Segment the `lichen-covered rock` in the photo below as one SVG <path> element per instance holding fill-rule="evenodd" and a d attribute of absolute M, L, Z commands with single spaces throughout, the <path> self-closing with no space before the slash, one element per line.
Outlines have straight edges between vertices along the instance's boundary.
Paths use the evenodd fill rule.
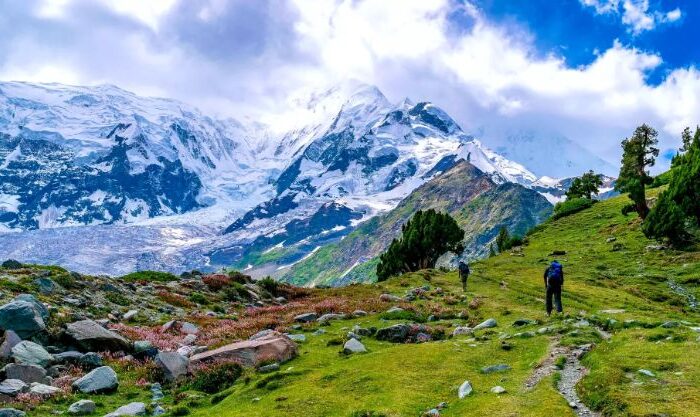
<path fill-rule="evenodd" d="M 297 345 L 287 337 L 277 332 L 271 332 L 254 340 L 249 340 L 226 345 L 214 350 L 208 351 L 194 355 L 190 359 L 191 363 L 214 360 L 230 360 L 237 361 L 244 366 L 254 367 L 265 361 L 273 360 L 280 363 L 288 361 L 297 355 Z"/>
<path fill-rule="evenodd" d="M 96 393 L 111 392 L 117 389 L 119 384 L 116 372 L 111 368 L 107 366 L 104 366 L 97 368 L 75 381 L 72 385 L 73 389 L 77 390 L 83 393 Z"/>
<path fill-rule="evenodd" d="M 93 320 L 81 320 L 67 325 L 64 333 L 68 341 L 84 351 L 130 351 L 131 345 L 127 339 L 120 335 L 103 327 Z"/>

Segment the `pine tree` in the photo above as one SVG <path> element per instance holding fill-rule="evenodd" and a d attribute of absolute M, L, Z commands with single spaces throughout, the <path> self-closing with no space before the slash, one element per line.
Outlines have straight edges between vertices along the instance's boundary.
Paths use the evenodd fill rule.
<path fill-rule="evenodd" d="M 379 280 L 383 281 L 391 276 L 413 271 L 434 267 L 437 260 L 441 255 L 449 251 L 461 254 L 464 248 L 461 242 L 464 237 L 464 232 L 450 215 L 430 209 L 426 211 L 418 211 L 407 223 L 402 226 L 402 234 L 400 238 L 393 240 L 384 254 L 380 255 L 380 260 L 376 272 Z"/>
<path fill-rule="evenodd" d="M 489 249 L 489 257 L 497 256 L 496 255 L 496 254 L 493 243 L 491 243 Z"/>
<path fill-rule="evenodd" d="M 700 224 L 700 128 L 697 128 L 692 138 L 688 135 L 688 139 L 684 138 L 684 147 L 687 151 L 677 157 L 674 167 L 674 173 L 669 184 L 668 192 L 670 199 L 677 203 L 684 214 L 692 219 L 696 224 Z"/>
<path fill-rule="evenodd" d="M 599 192 L 599 188 L 603 183 L 602 174 L 595 174 L 591 169 L 580 177 L 576 178 L 573 180 L 569 189 L 566 194 L 567 199 L 581 198 L 592 199 L 593 195 L 597 195 Z"/>
<path fill-rule="evenodd" d="M 501 253 L 506 250 L 508 249 L 508 243 L 510 240 L 510 236 L 506 228 L 505 227 L 501 227 L 501 228 L 498 235 L 496 239 L 496 245 L 499 253 Z"/>
<path fill-rule="evenodd" d="M 653 166 L 660 150 L 654 146 L 658 143 L 658 134 L 656 130 L 645 124 L 636 128 L 631 138 L 626 139 L 622 141 L 623 154 L 622 161 L 622 165 L 615 189 L 621 192 L 627 192 L 633 203 L 632 207 L 639 215 L 643 219 L 648 215 L 649 209 L 646 202 L 645 186 L 653 182 L 653 178 L 647 173 L 647 168 Z M 628 211 L 623 208 L 623 212 Z"/>

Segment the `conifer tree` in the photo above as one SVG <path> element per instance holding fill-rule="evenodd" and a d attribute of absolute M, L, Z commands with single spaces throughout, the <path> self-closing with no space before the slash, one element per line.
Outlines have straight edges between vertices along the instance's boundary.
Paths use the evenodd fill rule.
<path fill-rule="evenodd" d="M 616 190 L 629 193 L 629 197 L 633 202 L 631 208 L 638 213 L 643 220 L 646 217 L 649 211 L 646 201 L 646 196 L 645 187 L 653 182 L 653 178 L 649 174 L 647 169 L 655 164 L 655 158 L 659 155 L 659 150 L 656 146 L 658 142 L 658 134 L 656 130 L 645 124 L 636 128 L 631 138 L 626 139 L 622 141 L 623 155 L 621 168 L 616 185 Z M 623 209 L 624 213 L 628 211 Z"/>

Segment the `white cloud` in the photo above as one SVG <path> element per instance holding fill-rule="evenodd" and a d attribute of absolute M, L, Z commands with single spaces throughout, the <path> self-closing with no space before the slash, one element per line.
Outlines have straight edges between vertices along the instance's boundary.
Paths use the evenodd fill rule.
<path fill-rule="evenodd" d="M 675 22 L 681 18 L 682 14 L 681 10 L 677 8 L 667 12 L 663 12 L 656 10 L 651 10 L 649 0 L 580 0 L 582 5 L 593 8 L 597 14 L 619 15 L 622 23 L 628 27 L 628 31 L 636 36 L 643 32 L 655 29 L 658 25 Z"/>

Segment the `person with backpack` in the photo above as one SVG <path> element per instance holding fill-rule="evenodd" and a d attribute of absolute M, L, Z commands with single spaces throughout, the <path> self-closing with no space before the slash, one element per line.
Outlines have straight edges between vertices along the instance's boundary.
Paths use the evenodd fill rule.
<path fill-rule="evenodd" d="M 550 316 L 554 306 L 559 314 L 563 312 L 561 297 L 561 293 L 564 280 L 563 266 L 558 261 L 554 260 L 544 272 L 544 279 L 546 290 L 546 307 L 547 315 Z"/>
<path fill-rule="evenodd" d="M 460 261 L 458 267 L 459 271 L 459 275 L 462 285 L 463 289 L 466 293 L 467 283 L 468 277 L 470 273 L 469 265 L 464 261 Z"/>

